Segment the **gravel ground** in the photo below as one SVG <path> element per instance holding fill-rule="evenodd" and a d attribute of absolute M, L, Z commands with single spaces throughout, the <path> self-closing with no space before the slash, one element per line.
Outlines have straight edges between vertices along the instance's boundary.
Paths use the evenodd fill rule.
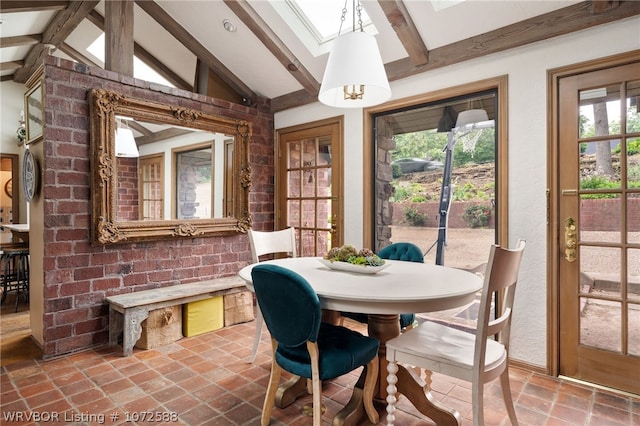
<path fill-rule="evenodd" d="M 452 228 L 447 231 L 447 242 L 444 253 L 444 265 L 459 268 L 474 268 L 486 262 L 489 255 L 489 248 L 495 239 L 493 229 Z M 401 226 L 392 226 L 392 242 L 410 241 L 419 246 L 425 252 L 429 251 L 425 257 L 425 263 L 435 263 L 436 249 L 435 243 L 438 237 L 436 228 Z M 433 244 L 433 248 L 429 249 Z"/>

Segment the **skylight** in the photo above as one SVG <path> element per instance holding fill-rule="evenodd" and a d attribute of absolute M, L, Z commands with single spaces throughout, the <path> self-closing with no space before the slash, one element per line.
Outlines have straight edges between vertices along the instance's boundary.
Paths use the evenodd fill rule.
<path fill-rule="evenodd" d="M 346 5 L 345 21 L 342 25 L 342 33 L 353 30 L 353 0 L 325 0 L 321 1 L 313 0 L 290 0 L 291 7 L 302 13 L 301 18 L 307 21 L 321 37 L 319 43 L 336 37 L 340 28 L 340 23 L 343 9 Z M 371 23 L 370 19 L 363 7 L 361 10 L 362 24 L 365 26 Z M 356 13 L 356 27 L 358 27 L 357 17 Z"/>
<path fill-rule="evenodd" d="M 431 1 L 433 9 L 437 12 L 443 10 L 456 5 L 465 1 L 466 0 L 433 0 Z"/>
<path fill-rule="evenodd" d="M 272 6 L 282 17 L 314 56 L 318 56 L 328 52 L 332 41 L 338 36 L 338 31 L 342 34 L 353 30 L 353 0 L 297 0 L 270 0 Z M 375 35 L 377 32 L 364 8 L 361 8 L 362 28 L 367 32 Z M 346 6 L 345 21 L 340 29 L 342 12 Z M 356 15 L 356 27 L 358 27 L 357 14 Z"/>
<path fill-rule="evenodd" d="M 140 79 L 172 87 L 176 87 L 175 86 L 138 58 L 134 56 L 134 77 Z M 105 59 L 105 36 L 103 32 L 86 50 L 104 63 Z"/>

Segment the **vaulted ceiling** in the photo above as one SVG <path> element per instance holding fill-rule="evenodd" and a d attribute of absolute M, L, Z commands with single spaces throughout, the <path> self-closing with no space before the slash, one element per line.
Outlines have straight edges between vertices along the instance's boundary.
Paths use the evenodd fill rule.
<path fill-rule="evenodd" d="M 206 1 L 136 0 L 133 9 L 132 49 L 135 56 L 154 69 L 175 87 L 203 93 L 200 75 L 210 69 L 219 81 L 237 95 L 241 103 L 252 104 L 258 96 L 270 98 L 274 112 L 316 101 L 328 54 L 316 53 L 303 42 L 300 28 L 286 12 L 287 0 L 212 0 Z M 376 36 L 388 77 L 392 81 L 464 61 L 640 14 L 640 1 L 604 0 L 512 0 L 508 1 L 492 0 L 360 0 L 378 31 Z M 118 26 L 130 18 L 108 15 L 113 8 L 102 1 L 21 0 L 15 1 L 3 0 L 0 4 L 0 76 L 23 84 L 49 54 L 94 66 L 105 67 L 104 61 L 86 50 L 110 23 L 111 54 L 128 45 L 114 45 L 113 40 L 128 41 Z M 107 59 L 109 69 L 122 72 Z M 237 29 L 233 32 L 228 31 L 230 23 Z M 336 13 L 336 27 L 340 17 L 339 9 Z"/>

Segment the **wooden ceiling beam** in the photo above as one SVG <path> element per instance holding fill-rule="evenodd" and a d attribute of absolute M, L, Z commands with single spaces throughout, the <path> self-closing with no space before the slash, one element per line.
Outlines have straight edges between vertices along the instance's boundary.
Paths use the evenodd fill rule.
<path fill-rule="evenodd" d="M 592 12 L 595 14 L 605 12 L 614 8 L 619 7 L 621 1 L 617 0 L 592 0 Z"/>
<path fill-rule="evenodd" d="M 160 75 L 176 87 L 184 90 L 193 91 L 194 89 L 193 85 L 184 80 L 177 74 L 170 69 L 158 59 L 139 44 L 134 41 L 134 55 Z M 86 18 L 101 30 L 105 31 L 105 20 L 103 16 L 95 10 L 92 10 Z M 91 61 L 89 65 L 94 64 Z"/>
<path fill-rule="evenodd" d="M 70 1 L 60 0 L 33 0 L 29 1 L 21 0 L 4 0 L 0 2 L 0 13 L 25 12 L 33 12 L 53 10 L 60 10 L 65 9 L 68 5 Z"/>
<path fill-rule="evenodd" d="M 32 45 L 40 43 L 42 40 L 42 34 L 34 34 L 30 35 L 26 35 L 6 37 L 0 38 L 0 46 L 3 48 L 12 47 L 16 47 Z"/>
<path fill-rule="evenodd" d="M 275 113 L 278 112 L 297 107 L 313 103 L 318 101 L 317 95 L 313 96 L 304 90 L 300 90 L 298 91 L 289 93 L 285 95 L 279 96 L 271 99 L 271 112 Z"/>
<path fill-rule="evenodd" d="M 585 1 L 555 11 L 532 18 L 492 31 L 438 48 L 430 50 L 429 63 L 419 67 L 414 66 L 410 60 L 404 59 L 386 64 L 385 68 L 390 81 L 400 79 L 434 69 L 519 47 L 528 44 L 545 40 L 640 14 L 640 1 L 622 1 L 618 7 L 605 12 L 596 14 L 592 13 L 592 6 L 591 1 Z"/>
<path fill-rule="evenodd" d="M 421 66 L 415 66 L 410 58 L 400 60 L 386 64 L 385 69 L 390 82 L 436 69 L 540 41 L 588 28 L 631 17 L 640 14 L 640 1 L 620 1 L 618 7 L 611 8 L 605 12 L 594 13 L 591 0 L 589 0 L 489 32 L 429 51 L 429 62 Z M 273 113 L 308 104 L 317 101 L 308 97 L 304 91 L 297 91 L 272 99 L 271 105 Z"/>
<path fill-rule="evenodd" d="M 24 60 L 25 65 L 14 73 L 14 81 L 21 83 L 25 83 L 30 76 L 43 64 L 44 59 L 49 53 L 51 48 L 57 48 L 60 44 L 64 43 L 66 39 L 79 24 L 99 2 L 94 0 L 88 1 L 78 1 L 68 2 L 68 6 L 64 9 L 58 11 L 53 17 L 42 35 L 42 42 L 35 45 L 31 48 Z"/>
<path fill-rule="evenodd" d="M 66 43 L 62 43 L 57 49 L 73 59 L 79 63 L 84 64 L 89 66 L 93 66 L 98 68 L 102 68 L 102 66 L 94 62 L 86 56 L 81 53 Z"/>
<path fill-rule="evenodd" d="M 424 65 L 428 62 L 429 56 L 429 52 L 403 1 L 404 0 L 378 0 L 378 4 L 380 5 L 388 20 L 407 52 L 412 63 L 416 66 Z"/>
<path fill-rule="evenodd" d="M 105 69 L 130 76 L 134 76 L 134 3 L 130 0 L 113 0 L 105 2 L 105 44 L 104 48 L 105 54 Z"/>
<path fill-rule="evenodd" d="M 307 92 L 316 96 L 320 88 L 320 84 L 306 68 L 299 61 L 294 54 L 249 4 L 246 0 L 224 0 L 224 2 L 238 17 L 256 36 L 262 43 L 279 61 L 304 88 Z"/>
<path fill-rule="evenodd" d="M 20 67 L 24 66 L 24 61 L 20 60 L 15 60 L 13 61 L 9 61 L 0 63 L 0 71 L 16 70 L 22 68 Z"/>
<path fill-rule="evenodd" d="M 146 1 L 136 0 L 136 4 L 151 17 L 162 26 L 175 38 L 197 57 L 216 73 L 224 81 L 238 93 L 245 98 L 246 104 L 253 104 L 257 98 L 257 94 L 236 76 L 225 66 L 208 50 L 201 44 L 184 28 L 178 23 L 168 14 L 154 1 Z"/>

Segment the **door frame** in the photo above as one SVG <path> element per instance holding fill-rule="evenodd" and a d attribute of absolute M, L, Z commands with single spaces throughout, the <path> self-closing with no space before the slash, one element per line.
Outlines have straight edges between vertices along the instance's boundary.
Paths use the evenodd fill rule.
<path fill-rule="evenodd" d="M 15 223 L 20 223 L 20 197 L 22 188 L 21 177 L 20 157 L 19 154 L 2 153 L 0 155 L 0 159 L 8 161 L 11 163 L 12 194 L 12 217 Z M 5 188 L 0 188 L 3 192 Z"/>
<path fill-rule="evenodd" d="M 562 67 L 547 70 L 547 108 L 548 112 L 547 125 L 547 265 L 547 374 L 558 376 L 560 371 L 559 336 L 560 323 L 559 318 L 559 286 L 560 264 L 562 257 L 560 242 L 563 236 L 564 223 L 560 215 L 560 198 L 559 179 L 560 175 L 559 152 L 559 87 L 562 78 L 624 65 L 640 60 L 640 50 L 632 51 Z"/>
<path fill-rule="evenodd" d="M 495 130 L 498 140 L 496 155 L 497 166 L 495 179 L 498 201 L 497 205 L 499 222 L 495 224 L 497 233 L 497 243 L 504 246 L 508 246 L 508 217 L 508 177 L 509 173 L 508 152 L 508 75 L 502 75 L 486 79 L 445 88 L 407 98 L 391 101 L 381 105 L 365 109 L 363 120 L 363 213 L 363 247 L 374 247 L 375 207 L 375 200 L 374 179 L 376 171 L 374 150 L 376 149 L 375 143 L 374 124 L 376 115 L 397 109 L 410 107 L 485 91 L 496 90 L 497 94 L 497 108 L 498 124 Z"/>
<path fill-rule="evenodd" d="M 333 243 L 339 246 L 343 244 L 344 234 L 344 133 L 344 116 L 336 116 L 320 120 L 301 124 L 285 128 L 277 129 L 275 133 L 274 196 L 274 223 L 275 229 L 281 229 L 287 226 L 286 213 L 282 211 L 285 208 L 287 191 L 286 182 L 283 182 L 285 173 L 282 170 L 283 164 L 286 169 L 286 162 L 282 159 L 283 152 L 281 152 L 281 135 L 287 133 L 294 133 L 307 131 L 312 132 L 314 128 L 329 126 L 338 126 L 338 141 L 331 141 L 332 151 L 336 160 L 332 160 L 331 166 L 332 180 L 336 180 L 338 184 L 336 189 L 338 193 L 333 199 L 332 204 L 332 210 L 337 212 L 338 219 Z"/>

